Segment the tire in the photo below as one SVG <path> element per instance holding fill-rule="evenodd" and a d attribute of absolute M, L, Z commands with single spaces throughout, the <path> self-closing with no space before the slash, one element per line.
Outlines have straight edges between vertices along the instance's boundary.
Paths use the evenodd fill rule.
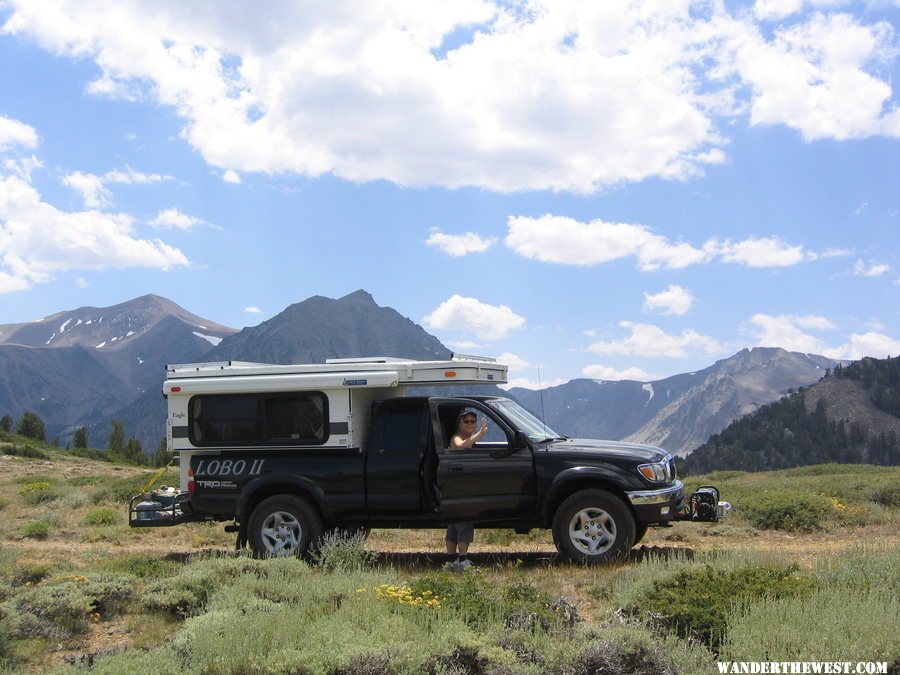
<path fill-rule="evenodd" d="M 634 544 L 636 525 L 632 513 L 620 499 L 608 491 L 593 489 L 575 493 L 562 502 L 555 512 L 552 525 L 554 541 L 560 553 L 573 561 L 591 564 L 606 563 L 623 557 Z"/>
<path fill-rule="evenodd" d="M 277 495 L 263 500 L 253 511 L 248 522 L 248 540 L 255 554 L 262 557 L 303 556 L 323 534 L 323 526 L 319 514 L 307 501 L 292 495 Z"/>
<path fill-rule="evenodd" d="M 648 525 L 640 523 L 635 523 L 635 537 L 634 541 L 633 546 L 639 543 L 643 539 L 646 534 L 648 530 Z"/>

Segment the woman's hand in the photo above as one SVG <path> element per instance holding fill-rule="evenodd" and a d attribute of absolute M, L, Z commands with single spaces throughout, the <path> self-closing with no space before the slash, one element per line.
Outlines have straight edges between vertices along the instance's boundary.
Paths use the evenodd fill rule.
<path fill-rule="evenodd" d="M 479 437 L 486 435 L 487 431 L 487 421 L 486 417 L 482 417 L 481 424 L 481 428 L 478 433 Z"/>

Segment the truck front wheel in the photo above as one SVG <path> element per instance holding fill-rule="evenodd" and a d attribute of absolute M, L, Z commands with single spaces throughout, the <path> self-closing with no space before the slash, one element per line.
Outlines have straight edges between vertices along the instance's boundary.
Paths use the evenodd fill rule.
<path fill-rule="evenodd" d="M 621 500 L 611 493 L 601 490 L 582 490 L 568 497 L 556 510 L 553 521 L 553 536 L 559 552 L 573 561 L 593 564 L 607 562 L 623 556 L 635 543 L 636 525 L 631 512 Z"/>
<path fill-rule="evenodd" d="M 307 552 L 311 544 L 319 539 L 323 532 L 322 521 L 315 509 L 307 501 L 292 495 L 277 495 L 264 500 L 253 510 L 248 523 L 248 534 L 249 542 L 256 555 L 276 557 L 300 556 Z"/>

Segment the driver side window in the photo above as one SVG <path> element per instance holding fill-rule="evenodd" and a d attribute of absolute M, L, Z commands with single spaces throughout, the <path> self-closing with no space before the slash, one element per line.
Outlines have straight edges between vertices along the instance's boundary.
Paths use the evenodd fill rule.
<path fill-rule="evenodd" d="M 452 404 L 440 405 L 439 414 L 444 431 L 443 436 L 446 442 L 446 447 L 450 448 L 450 443 L 453 436 L 458 433 L 458 418 L 463 409 L 476 411 L 477 419 L 474 431 L 481 430 L 482 419 L 487 419 L 487 433 L 478 439 L 474 449 L 497 449 L 509 447 L 510 442 L 504 429 L 495 418 L 488 414 L 482 409 L 469 405 L 463 406 Z"/>

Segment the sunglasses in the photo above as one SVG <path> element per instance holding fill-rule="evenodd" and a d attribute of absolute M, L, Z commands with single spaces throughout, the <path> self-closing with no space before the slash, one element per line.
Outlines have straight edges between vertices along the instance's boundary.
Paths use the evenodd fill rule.
<path fill-rule="evenodd" d="M 461 421 L 464 424 L 475 424 L 477 420 L 473 419 L 465 419 Z"/>

